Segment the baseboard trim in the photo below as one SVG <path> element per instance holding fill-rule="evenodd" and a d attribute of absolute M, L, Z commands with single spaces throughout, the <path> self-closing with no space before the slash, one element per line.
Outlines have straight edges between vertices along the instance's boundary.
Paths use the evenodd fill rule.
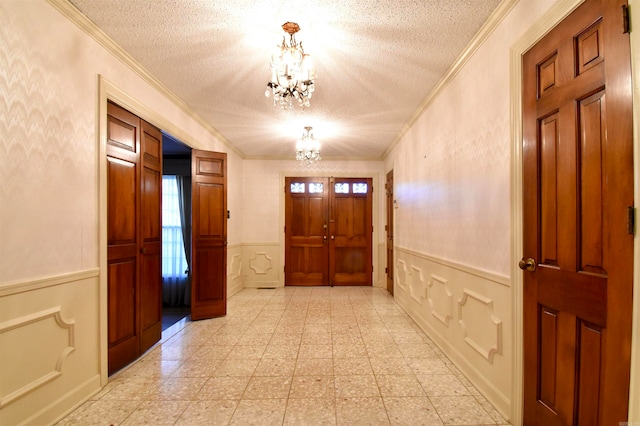
<path fill-rule="evenodd" d="M 46 406 L 23 421 L 19 425 L 32 425 L 55 424 L 94 396 L 101 390 L 100 375 L 96 374 L 75 388 L 71 390 L 50 404 Z"/>

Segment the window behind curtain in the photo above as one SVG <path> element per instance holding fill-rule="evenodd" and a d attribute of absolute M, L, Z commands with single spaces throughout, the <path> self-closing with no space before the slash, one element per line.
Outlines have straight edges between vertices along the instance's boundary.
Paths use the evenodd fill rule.
<path fill-rule="evenodd" d="M 185 255 L 184 248 L 181 219 L 180 214 L 177 180 L 175 175 L 163 176 L 163 181 L 162 188 L 163 192 L 162 199 L 162 225 L 163 229 L 162 274 L 164 283 L 173 283 L 177 285 L 183 285 L 187 277 L 186 272 L 188 268 Z"/>

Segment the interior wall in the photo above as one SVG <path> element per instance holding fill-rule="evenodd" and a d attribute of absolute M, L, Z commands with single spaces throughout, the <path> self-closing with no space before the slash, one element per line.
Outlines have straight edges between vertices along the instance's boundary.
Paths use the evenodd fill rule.
<path fill-rule="evenodd" d="M 105 94 L 158 127 L 196 148 L 228 153 L 228 206 L 231 211 L 241 212 L 242 158 L 166 92 L 152 82 L 142 69 L 136 72 L 102 40 L 93 27 L 83 20 L 65 0 L 2 0 L 0 6 L 0 131 L 0 303 L 0 345 L 2 349 L 0 369 L 0 424 L 49 424 L 75 407 L 106 384 L 106 288 L 101 261 L 106 195 L 101 188 L 100 117 L 106 105 L 101 88 L 109 87 Z M 238 251 L 242 236 L 242 226 L 239 216 L 232 217 L 228 225 L 229 242 Z"/>
<path fill-rule="evenodd" d="M 242 266 L 244 287 L 279 287 L 284 285 L 284 176 L 317 176 L 370 177 L 374 178 L 373 216 L 374 226 L 373 240 L 374 286 L 382 286 L 386 277 L 384 273 L 384 265 L 380 263 L 379 253 L 384 253 L 385 236 L 384 231 L 384 192 L 383 165 L 382 161 L 340 161 L 322 160 L 310 166 L 302 165 L 294 160 L 245 160 L 242 191 L 243 197 L 243 209 L 242 213 L 243 235 Z M 292 141 L 292 156 L 293 158 L 294 141 Z"/>
<path fill-rule="evenodd" d="M 511 268 L 511 201 L 510 48 L 555 2 L 551 0 L 529 1 L 523 0 L 518 2 L 471 57 L 424 110 L 385 159 L 385 171 L 394 170 L 394 193 L 397 201 L 395 235 L 396 249 L 396 299 L 441 347 L 454 362 L 506 418 L 513 418 L 513 409 L 521 404 L 512 378 L 514 355 L 511 341 L 514 331 Z"/>

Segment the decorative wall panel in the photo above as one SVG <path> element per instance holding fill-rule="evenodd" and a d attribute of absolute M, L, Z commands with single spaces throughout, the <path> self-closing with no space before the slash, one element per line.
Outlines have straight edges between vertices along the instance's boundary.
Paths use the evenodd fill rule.
<path fill-rule="evenodd" d="M 255 275 L 266 275 L 268 271 L 274 267 L 273 263 L 273 259 L 265 252 L 255 252 L 253 257 L 249 260 L 249 268 L 254 271 Z"/>
<path fill-rule="evenodd" d="M 432 316 L 436 318 L 446 326 L 449 327 L 449 322 L 453 315 L 453 296 L 445 278 L 432 274 L 428 285 L 427 294 L 427 298 L 431 311 Z"/>
<path fill-rule="evenodd" d="M 280 261 L 281 246 L 276 243 L 269 243 L 259 244 L 247 244 L 243 245 L 243 270 L 244 286 L 253 288 L 264 287 L 279 287 L 284 285 L 284 275 L 280 273 L 279 265 Z"/>
<path fill-rule="evenodd" d="M 229 245 L 227 248 L 227 261 L 228 265 L 227 278 L 227 298 L 231 297 L 243 288 L 242 257 L 242 245 Z"/>
<path fill-rule="evenodd" d="M 468 289 L 465 289 L 462 297 L 458 302 L 459 309 L 458 314 L 459 322 L 461 326 L 464 341 L 479 353 L 492 364 L 495 353 L 501 353 L 502 347 L 502 322 L 496 315 L 493 309 L 493 300 Z"/>
<path fill-rule="evenodd" d="M 410 271 L 409 291 L 412 298 L 416 302 L 421 306 L 426 296 L 426 284 L 423 278 L 422 273 L 422 269 L 412 265 Z"/>
<path fill-rule="evenodd" d="M 396 246 L 396 284 L 393 296 L 402 307 L 470 380 L 500 409 L 507 411 L 511 386 L 511 350 L 503 346 L 504 336 L 509 336 L 512 330 L 510 313 L 511 291 L 508 278 L 443 259 L 437 258 Z M 430 277 L 426 283 L 421 277 Z"/>
<path fill-rule="evenodd" d="M 79 271 L 66 275 L 57 275 L 30 281 L 17 281 L 3 287 L 0 293 L 0 425 L 22 424 L 29 417 L 27 424 L 52 424 L 56 417 L 77 403 L 81 399 L 97 391 L 100 386 L 99 349 L 96 343 L 99 332 L 99 310 L 92 307 L 87 301 L 98 300 L 99 277 L 97 269 Z"/>
<path fill-rule="evenodd" d="M 407 263 L 403 260 L 397 258 L 396 264 L 396 268 L 394 272 L 395 274 L 395 282 L 396 286 L 408 292 L 409 288 L 409 282 L 408 284 L 409 274 L 407 268 Z"/>
<path fill-rule="evenodd" d="M 59 377 L 62 373 L 63 363 L 71 352 L 75 351 L 74 330 L 74 320 L 65 320 L 62 316 L 61 307 L 57 306 L 8 321 L 0 323 L 0 347 L 2 347 L 0 370 L 8 368 L 21 370 L 20 375 L 10 374 L 6 370 L 0 374 L 4 379 L 0 382 L 0 409 L 29 392 Z M 41 338 L 34 342 L 19 338 L 22 335 L 37 335 Z"/>

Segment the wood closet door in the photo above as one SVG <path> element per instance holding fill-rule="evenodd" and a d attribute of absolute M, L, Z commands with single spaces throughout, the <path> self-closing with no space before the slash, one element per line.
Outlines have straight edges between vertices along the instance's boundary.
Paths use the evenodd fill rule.
<path fill-rule="evenodd" d="M 139 257 L 140 175 L 140 121 L 138 117 L 109 102 L 107 122 L 107 209 L 108 213 L 107 236 L 108 326 L 108 369 L 110 374 L 125 366 L 138 357 L 140 344 L 139 320 Z"/>
<path fill-rule="evenodd" d="M 329 209 L 329 178 L 296 177 L 286 177 L 285 182 L 285 285 L 316 286 L 329 284 L 329 250 L 327 241 L 329 221 L 328 213 Z"/>
<path fill-rule="evenodd" d="M 523 56 L 523 119 L 524 243 L 522 268 L 530 264 L 524 275 L 524 423 L 534 425 L 617 425 L 627 419 L 629 397 L 633 254 L 633 236 L 628 231 L 628 207 L 633 206 L 633 178 L 629 36 L 623 33 L 621 7 L 625 2 L 606 0 L 587 0 Z"/>
<path fill-rule="evenodd" d="M 192 282 L 191 315 L 193 320 L 203 319 L 222 316 L 226 315 L 227 281 L 227 206 L 226 177 L 226 154 L 193 149 L 192 154 L 192 248 L 191 258 Z"/>
<path fill-rule="evenodd" d="M 140 340 L 140 354 L 147 350 L 161 338 L 162 326 L 162 134 L 158 129 L 141 119 L 141 188 L 140 265 Z"/>

